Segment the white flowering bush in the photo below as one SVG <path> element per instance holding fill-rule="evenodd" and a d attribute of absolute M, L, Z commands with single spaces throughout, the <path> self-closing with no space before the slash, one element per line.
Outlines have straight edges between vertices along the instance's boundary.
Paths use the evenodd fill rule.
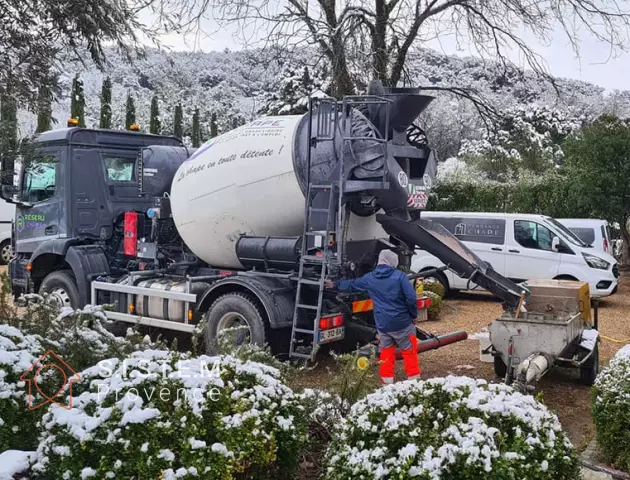
<path fill-rule="evenodd" d="M 34 470 L 45 476 L 68 479 L 83 478 L 149 478 L 153 479 L 198 478 L 227 479 L 238 478 L 277 478 L 295 467 L 299 457 L 299 451 L 306 439 L 306 417 L 298 397 L 282 383 L 278 369 L 254 362 L 243 362 L 231 356 L 189 358 L 182 354 L 160 350 L 149 350 L 135 353 L 125 360 L 111 359 L 82 372 L 82 386 L 74 397 L 71 411 L 53 406 L 42 419 L 43 429 Z"/>
<path fill-rule="evenodd" d="M 20 376 L 37 360 L 42 353 L 40 338 L 30 335 L 25 335 L 16 328 L 5 325 L 0 325 L 0 452 L 11 449 L 18 450 L 26 450 L 33 449 L 36 444 L 38 431 L 35 427 L 41 415 L 40 411 L 36 410 L 31 411 L 27 407 L 28 391 L 25 387 L 25 383 L 20 380 Z"/>
<path fill-rule="evenodd" d="M 610 464 L 625 471 L 630 471 L 630 345 L 627 345 L 617 352 L 607 367 L 603 369 L 597 377 L 592 392 L 592 413 L 597 435 L 597 439 L 600 451 Z"/>
<path fill-rule="evenodd" d="M 501 384 L 489 384 L 483 380 L 449 376 L 425 381 L 407 381 L 384 387 L 353 406 L 347 418 L 337 427 L 327 454 L 327 480 L 345 480 L 350 478 L 375 479 L 498 479 L 573 480 L 579 477 L 577 457 L 557 418 L 532 397 L 516 393 L 508 386 Z"/>

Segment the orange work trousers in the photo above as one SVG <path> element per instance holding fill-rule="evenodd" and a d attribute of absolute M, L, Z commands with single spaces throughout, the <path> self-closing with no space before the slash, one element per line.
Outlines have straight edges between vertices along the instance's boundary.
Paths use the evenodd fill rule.
<path fill-rule="evenodd" d="M 394 382 L 394 376 L 396 357 L 396 349 L 400 348 L 406 375 L 410 379 L 418 378 L 422 372 L 419 363 L 417 346 L 418 344 L 415 326 L 411 326 L 403 330 L 395 332 L 379 332 L 380 354 L 380 375 L 382 384 L 390 384 Z"/>

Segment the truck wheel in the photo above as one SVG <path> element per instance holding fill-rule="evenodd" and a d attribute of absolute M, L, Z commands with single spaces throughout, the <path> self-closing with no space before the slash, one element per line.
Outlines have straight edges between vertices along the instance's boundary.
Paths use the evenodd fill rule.
<path fill-rule="evenodd" d="M 11 244 L 10 240 L 6 240 L 0 244 L 0 264 L 5 265 L 9 264 L 11 260 L 12 256 L 12 251 Z"/>
<path fill-rule="evenodd" d="M 39 294 L 47 293 L 57 301 L 61 307 L 70 307 L 74 309 L 80 308 L 79 301 L 79 295 L 74 276 L 69 270 L 60 270 L 48 274 L 43 280 L 39 289 Z"/>
<path fill-rule="evenodd" d="M 599 373 L 599 358 L 598 345 L 596 342 L 593 352 L 592 356 L 580 369 L 580 379 L 581 383 L 588 386 L 592 386 L 594 383 L 598 373 Z"/>
<path fill-rule="evenodd" d="M 496 375 L 501 378 L 505 378 L 506 373 L 507 371 L 507 367 L 505 363 L 499 355 L 495 355 L 493 358 L 494 362 L 494 370 Z"/>
<path fill-rule="evenodd" d="M 218 297 L 205 315 L 207 322 L 204 333 L 204 344 L 208 351 L 216 350 L 218 333 L 223 330 L 241 327 L 247 327 L 242 330 L 233 334 L 232 341 L 235 347 L 247 344 L 255 344 L 263 347 L 266 343 L 265 324 L 263 315 L 253 298 L 249 295 L 242 293 L 231 293 Z"/>

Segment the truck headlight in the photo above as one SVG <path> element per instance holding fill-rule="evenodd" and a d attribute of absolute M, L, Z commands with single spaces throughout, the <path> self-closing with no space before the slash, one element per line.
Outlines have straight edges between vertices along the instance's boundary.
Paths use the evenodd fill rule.
<path fill-rule="evenodd" d="M 588 265 L 592 268 L 606 270 L 610 267 L 610 263 L 597 256 L 590 254 L 586 253 L 582 253 L 584 259 Z"/>

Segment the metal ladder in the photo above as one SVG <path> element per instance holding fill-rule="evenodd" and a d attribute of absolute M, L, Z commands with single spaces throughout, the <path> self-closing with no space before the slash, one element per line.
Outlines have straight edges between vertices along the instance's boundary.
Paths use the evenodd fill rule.
<path fill-rule="evenodd" d="M 335 141 L 338 105 L 335 99 L 321 98 L 311 98 L 309 104 L 309 113 L 308 136 L 311 142 L 307 155 L 307 192 L 305 204 L 305 220 L 302 239 L 301 252 L 297 282 L 295 307 L 293 319 L 289 357 L 313 360 L 317 352 L 324 295 L 324 283 L 328 275 L 331 263 L 339 263 L 341 259 L 336 248 L 332 251 L 331 239 L 337 240 L 338 228 L 340 224 L 337 217 L 340 210 L 343 193 L 343 182 L 334 182 L 323 184 L 311 184 L 311 147 L 322 141 Z M 311 338 L 310 353 L 297 352 L 299 338 L 307 338 Z M 324 230 L 313 231 L 314 216 L 319 216 L 320 221 L 324 214 L 326 219 Z M 309 255 L 310 239 L 315 239 L 315 248 L 322 248 L 321 256 Z M 316 108 L 320 111 L 317 118 L 315 137 L 312 132 L 313 120 L 313 113 Z M 313 317 L 313 323 L 307 327 L 301 326 L 301 320 Z M 311 296 L 304 298 L 305 290 L 310 290 Z M 326 121 L 326 116 L 331 117 L 330 121 Z M 321 243 L 317 245 L 317 238 Z"/>
<path fill-rule="evenodd" d="M 361 135 L 354 136 L 348 133 L 353 108 L 360 104 L 385 104 L 389 102 L 379 97 L 354 97 L 347 97 L 341 102 L 328 98 L 311 98 L 309 104 L 308 137 L 311 143 L 307 155 L 307 192 L 305 206 L 305 218 L 297 283 L 295 306 L 292 327 L 289 357 L 314 360 L 319 347 L 319 336 L 324 296 L 324 284 L 331 265 L 342 265 L 345 252 L 342 239 L 343 223 L 342 201 L 346 188 L 350 191 L 372 188 L 387 188 L 386 178 L 387 174 L 386 163 L 380 181 L 345 181 L 343 160 L 341 161 L 337 179 L 325 184 L 311 184 L 311 150 L 318 142 L 335 140 L 337 130 L 341 130 L 342 144 L 345 151 L 352 142 L 358 140 L 371 140 L 383 145 L 383 155 L 387 158 L 387 139 Z M 309 238 L 321 237 L 321 244 L 314 247 L 322 249 L 322 256 L 309 255 Z M 310 353 L 297 352 L 298 337 L 311 337 Z M 313 231 L 313 216 L 326 214 L 325 230 Z M 308 303 L 303 297 L 305 285 L 311 291 L 314 300 L 316 287 L 316 303 Z M 301 327 L 299 322 L 304 318 L 311 318 L 314 312 L 313 326 Z M 313 112 L 318 109 L 315 137 L 312 132 L 313 122 Z M 385 123 L 387 131 L 389 124 L 389 109 L 387 108 Z M 315 275 L 307 276 L 312 270 L 316 270 Z M 314 206 L 315 199 L 319 197 L 319 202 Z M 327 204 L 327 208 L 322 208 L 322 204 Z M 328 203 L 322 196 L 327 196 Z"/>

